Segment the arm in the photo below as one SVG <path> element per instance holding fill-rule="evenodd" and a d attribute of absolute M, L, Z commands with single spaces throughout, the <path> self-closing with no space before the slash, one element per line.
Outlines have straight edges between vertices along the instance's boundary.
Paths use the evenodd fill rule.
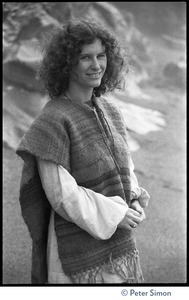
<path fill-rule="evenodd" d="M 134 172 L 134 165 L 132 160 L 130 157 L 130 163 L 131 181 L 132 197 L 131 208 L 132 208 L 140 213 L 143 220 L 146 219 L 145 214 L 143 208 L 147 207 L 150 197 L 147 191 L 138 185 L 138 181 Z"/>
<path fill-rule="evenodd" d="M 139 186 L 137 178 L 134 172 L 134 165 L 132 160 L 130 157 L 130 168 L 131 180 L 131 184 L 132 196 L 133 200 L 136 199 L 137 199 L 141 207 L 147 207 L 149 202 L 150 197 L 148 193 L 144 188 L 140 187 Z"/>
<path fill-rule="evenodd" d="M 141 219 L 141 223 L 145 218 L 145 214 L 143 208 L 147 206 L 148 206 L 148 204 L 150 197 L 146 190 L 139 186 L 137 178 L 134 172 L 134 166 L 131 156 L 129 161 L 130 167 L 130 173 L 131 185 L 132 201 L 130 207 L 136 211 L 140 213 Z M 124 123 L 125 123 L 124 118 L 122 114 L 121 110 L 119 110 L 120 116 L 123 122 Z M 131 224 L 131 221 L 128 223 Z"/>
<path fill-rule="evenodd" d="M 50 203 L 54 210 L 61 216 L 67 220 L 76 224 L 97 239 L 107 239 L 111 237 L 120 223 L 124 218 L 128 209 L 127 203 L 118 196 L 110 197 L 106 197 L 89 189 L 78 186 L 74 178 L 61 166 L 59 166 L 52 162 L 38 159 L 38 168 L 43 188 Z"/>

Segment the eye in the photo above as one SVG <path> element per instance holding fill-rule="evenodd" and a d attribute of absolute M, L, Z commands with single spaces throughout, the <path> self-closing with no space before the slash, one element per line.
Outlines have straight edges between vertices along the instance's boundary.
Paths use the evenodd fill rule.
<path fill-rule="evenodd" d="M 102 58 L 106 57 L 106 53 L 101 53 L 103 54 L 99 54 L 98 57 Z"/>
<path fill-rule="evenodd" d="M 87 55 L 81 57 L 82 60 L 87 60 L 91 58 Z"/>

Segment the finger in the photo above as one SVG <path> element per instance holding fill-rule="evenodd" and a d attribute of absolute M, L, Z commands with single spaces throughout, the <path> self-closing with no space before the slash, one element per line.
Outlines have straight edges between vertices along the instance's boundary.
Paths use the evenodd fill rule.
<path fill-rule="evenodd" d="M 141 218 L 141 222 L 142 222 L 146 219 L 145 215 L 141 215 L 140 220 Z"/>
<path fill-rule="evenodd" d="M 132 228 L 136 228 L 137 226 L 137 224 L 133 222 L 134 223 L 130 224 L 131 229 Z"/>
<path fill-rule="evenodd" d="M 123 228 L 124 228 L 128 230 L 132 230 L 133 227 L 129 224 L 125 224 Z"/>
<path fill-rule="evenodd" d="M 144 212 L 141 214 L 141 219 L 144 220 L 146 219 L 146 216 Z"/>
<path fill-rule="evenodd" d="M 142 222 L 142 218 L 141 217 L 133 216 L 132 221 L 134 222 L 132 223 L 137 223 L 138 224 Z"/>
<path fill-rule="evenodd" d="M 141 213 L 136 210 L 132 209 L 131 209 L 134 216 L 140 217 Z"/>
<path fill-rule="evenodd" d="M 125 228 L 129 230 L 132 230 L 134 228 L 130 225 L 127 225 Z"/>

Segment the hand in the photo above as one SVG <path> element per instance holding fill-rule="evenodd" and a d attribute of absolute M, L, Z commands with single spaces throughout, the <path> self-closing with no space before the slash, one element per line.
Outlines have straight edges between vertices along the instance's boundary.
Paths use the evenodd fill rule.
<path fill-rule="evenodd" d="M 131 230 L 131 229 L 136 228 L 137 224 L 138 225 L 143 221 L 143 217 L 142 217 L 141 213 L 140 213 L 135 210 L 131 208 L 129 208 L 126 213 L 124 219 L 120 222 L 118 226 L 119 228 L 123 228 Z"/>
<path fill-rule="evenodd" d="M 138 200 L 136 200 L 138 199 L 134 200 L 131 202 L 131 206 L 130 207 L 136 211 L 140 213 L 141 221 L 141 222 L 146 219 L 145 213 L 143 208 L 141 206 Z"/>
<path fill-rule="evenodd" d="M 131 203 L 130 207 L 135 210 L 139 212 L 140 213 L 142 213 L 142 208 L 138 200 L 136 199 L 134 200 L 132 200 Z"/>

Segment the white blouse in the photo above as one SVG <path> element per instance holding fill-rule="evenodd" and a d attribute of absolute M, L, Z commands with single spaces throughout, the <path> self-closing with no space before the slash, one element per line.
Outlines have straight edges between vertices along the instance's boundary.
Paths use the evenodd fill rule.
<path fill-rule="evenodd" d="M 72 284 L 71 280 L 64 272 L 58 255 L 56 235 L 54 229 L 54 210 L 65 219 L 76 224 L 95 238 L 98 239 L 108 239 L 113 235 L 116 230 L 118 225 L 123 219 L 128 209 L 128 206 L 120 196 L 107 197 L 101 194 L 80 186 L 78 186 L 75 180 L 66 169 L 61 166 L 49 161 L 46 161 L 38 158 L 38 168 L 43 188 L 52 207 L 49 226 L 47 252 L 48 276 L 48 283 L 53 284 Z M 147 191 L 140 187 L 139 187 L 137 179 L 134 173 L 134 166 L 132 160 L 130 161 L 131 179 L 131 186 L 133 199 L 138 198 L 139 201 L 142 207 L 146 207 L 150 198 Z M 103 271 L 103 272 L 96 281 L 98 283 L 120 283 L 125 281 L 125 278 L 118 274 L 114 274 Z M 87 273 L 80 283 L 88 283 Z"/>

